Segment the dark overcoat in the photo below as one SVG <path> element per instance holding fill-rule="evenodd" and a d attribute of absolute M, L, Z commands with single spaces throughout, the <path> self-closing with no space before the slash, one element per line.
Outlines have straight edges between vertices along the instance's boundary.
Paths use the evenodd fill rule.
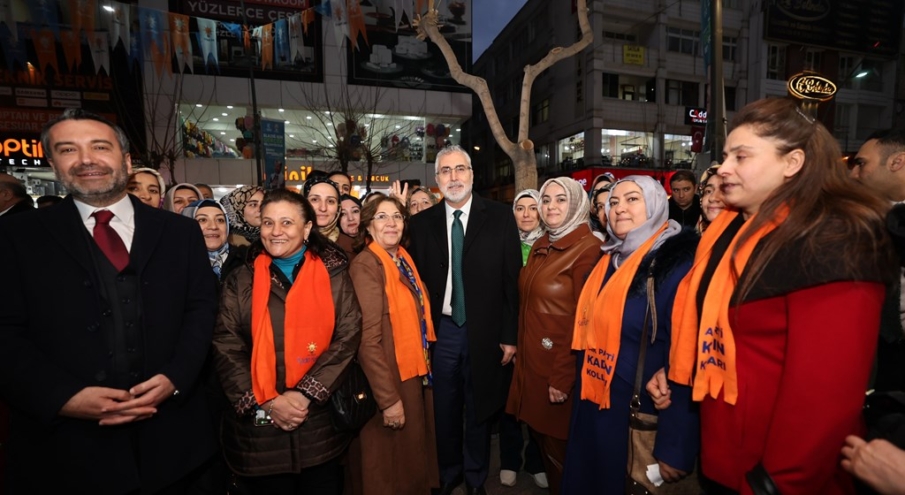
<path fill-rule="evenodd" d="M 197 221 L 144 205 L 133 197 L 135 231 L 130 253 L 130 265 L 138 277 L 143 364 L 130 378 L 134 385 L 161 373 L 169 378 L 181 395 L 162 402 L 153 418 L 122 426 L 99 426 L 97 421 L 66 418 L 57 415 L 65 403 L 79 391 L 88 386 L 113 386 L 105 379 L 112 360 L 108 336 L 101 329 L 103 320 L 110 317 L 109 303 L 102 297 L 100 280 L 92 259 L 92 239 L 84 225 L 71 195 L 55 207 L 28 212 L 0 221 L 0 259 L 4 260 L 0 300 L 0 393 L 11 409 L 8 476 L 14 493 L 61 493 L 74 490 L 85 493 L 120 493 L 139 489 L 155 491 L 182 478 L 212 456 L 217 446 L 206 400 L 198 376 L 209 350 L 216 313 L 216 283 Z"/>
<path fill-rule="evenodd" d="M 522 263 L 520 241 L 511 207 L 474 195 L 465 232 L 463 259 L 463 274 L 469 350 L 478 422 L 488 419 L 503 406 L 509 383 L 504 381 L 501 344 L 516 345 L 518 324 L 518 278 Z M 449 268 L 449 252 L 445 201 L 440 203 L 412 217 L 410 252 L 430 295 L 432 314 L 438 340 L 443 338 L 439 323 L 444 299 Z"/>

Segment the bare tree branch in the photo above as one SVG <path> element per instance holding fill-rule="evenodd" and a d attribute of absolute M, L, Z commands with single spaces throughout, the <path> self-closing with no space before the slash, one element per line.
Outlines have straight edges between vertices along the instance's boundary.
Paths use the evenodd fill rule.
<path fill-rule="evenodd" d="M 578 20 L 582 36 L 578 41 L 567 47 L 554 47 L 539 63 L 525 66 L 520 105 L 518 134 L 515 143 L 509 139 L 500 121 L 486 81 L 482 78 L 464 72 L 446 38 L 440 33 L 439 12 L 435 9 L 431 9 L 423 16 L 417 16 L 414 22 L 420 39 L 428 38 L 439 47 L 449 67 L 451 76 L 459 83 L 473 90 L 480 100 L 492 133 L 497 143 L 512 160 L 516 170 L 515 191 L 537 187 L 536 157 L 534 153 L 534 144 L 528 137 L 530 121 L 530 102 L 533 83 L 542 72 L 561 60 L 578 54 L 593 42 L 593 35 L 588 16 L 587 0 L 577 0 Z"/>

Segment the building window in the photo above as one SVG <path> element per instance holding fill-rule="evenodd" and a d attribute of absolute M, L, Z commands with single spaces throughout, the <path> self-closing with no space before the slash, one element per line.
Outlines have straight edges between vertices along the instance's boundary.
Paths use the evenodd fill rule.
<path fill-rule="evenodd" d="M 772 80 L 786 80 L 786 60 L 786 48 L 782 46 L 770 44 L 767 47 L 767 55 L 766 78 Z"/>
<path fill-rule="evenodd" d="M 723 36 L 723 51 L 722 56 L 724 61 L 734 62 L 736 59 L 738 41 L 737 37 L 733 37 Z"/>
<path fill-rule="evenodd" d="M 737 92 L 737 88 L 733 87 L 724 87 L 725 103 L 725 107 L 727 111 L 736 111 Z"/>
<path fill-rule="evenodd" d="M 698 31 L 673 27 L 667 27 L 667 41 L 668 51 L 692 55 L 697 55 L 699 51 L 700 32 Z"/>
<path fill-rule="evenodd" d="M 619 74 L 602 73 L 603 79 L 603 92 L 602 96 L 606 98 L 619 98 Z"/>
<path fill-rule="evenodd" d="M 667 92 L 666 103 L 669 104 L 689 106 L 698 106 L 698 93 L 699 83 L 675 80 L 667 80 Z"/>
<path fill-rule="evenodd" d="M 610 31 L 605 30 L 603 33 L 604 40 L 605 39 L 620 41 L 625 41 L 631 43 L 636 42 L 636 36 L 633 34 L 629 34 Z"/>
<path fill-rule="evenodd" d="M 548 97 L 542 101 L 534 105 L 532 111 L 532 125 L 536 125 L 542 123 L 547 122 L 549 118 L 549 111 L 550 101 Z"/>
<path fill-rule="evenodd" d="M 819 72 L 822 70 L 823 60 L 823 51 L 807 50 L 805 54 L 805 57 L 803 65 L 803 69 L 811 71 Z"/>

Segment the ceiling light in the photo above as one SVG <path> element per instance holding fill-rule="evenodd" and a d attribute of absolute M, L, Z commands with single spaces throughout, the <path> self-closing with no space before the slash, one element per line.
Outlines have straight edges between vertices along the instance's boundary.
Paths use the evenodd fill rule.
<path fill-rule="evenodd" d="M 333 123 L 332 122 L 328 122 L 327 125 L 329 126 L 333 126 Z"/>
<path fill-rule="evenodd" d="M 227 132 L 222 132 L 221 130 L 220 134 L 223 135 L 227 134 L 225 133 Z"/>
<path fill-rule="evenodd" d="M 228 105 L 227 107 L 228 109 L 232 109 L 235 108 L 231 105 Z"/>
<path fill-rule="evenodd" d="M 219 121 L 219 118 L 215 117 L 211 119 L 214 121 Z"/>
<path fill-rule="evenodd" d="M 401 127 L 400 125 L 396 125 L 395 127 L 396 129 L 400 129 Z"/>
<path fill-rule="evenodd" d="M 104 10 L 108 11 L 109 12 L 115 12 L 115 9 L 113 7 L 109 6 L 103 6 Z"/>
<path fill-rule="evenodd" d="M 229 139 L 230 142 L 234 142 L 236 140 L 234 139 Z"/>
<path fill-rule="evenodd" d="M 291 121 L 287 120 L 283 123 L 288 124 L 290 124 L 290 122 Z"/>
<path fill-rule="evenodd" d="M 201 108 L 202 106 L 203 105 L 199 103 L 195 105 L 197 106 L 195 107 Z"/>
<path fill-rule="evenodd" d="M 461 132 L 461 130 L 462 129 L 458 128 L 457 127 L 456 132 Z"/>
<path fill-rule="evenodd" d="M 869 73 L 869 71 L 863 71 L 854 76 L 856 78 L 862 78 L 868 75 Z"/>
<path fill-rule="evenodd" d="M 316 139 L 311 141 L 314 143 L 317 143 L 317 140 Z"/>
<path fill-rule="evenodd" d="M 290 138 L 294 138 L 296 136 L 292 135 L 289 135 Z"/>
<path fill-rule="evenodd" d="M 308 120 L 310 120 L 313 118 L 310 116 L 306 116 L 307 121 Z"/>
<path fill-rule="evenodd" d="M 228 117 L 228 113 L 222 113 L 222 116 L 226 117 L 227 115 Z"/>
<path fill-rule="evenodd" d="M 284 113 L 284 109 L 283 108 L 279 108 L 278 111 L 282 113 L 283 111 Z"/>

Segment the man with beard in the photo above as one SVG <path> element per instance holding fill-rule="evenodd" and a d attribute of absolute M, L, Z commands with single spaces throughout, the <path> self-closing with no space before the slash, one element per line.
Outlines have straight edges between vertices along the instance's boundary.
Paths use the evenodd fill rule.
<path fill-rule="evenodd" d="M 0 299 L 0 393 L 12 410 L 8 458 L 8 493 L 186 493 L 194 488 L 216 448 L 214 430 L 198 379 L 209 349 L 216 315 L 216 284 L 200 231 L 192 220 L 144 205 L 126 192 L 131 163 L 126 137 L 120 129 L 102 117 L 74 108 L 46 124 L 41 142 L 57 177 L 71 193 L 58 207 L 37 210 L 0 221 L 0 259 L 7 259 Z M 48 283 L 54 287 L 53 295 L 46 292 Z"/>
<path fill-rule="evenodd" d="M 465 479 L 468 494 L 483 494 L 490 461 L 490 424 L 503 405 L 509 385 L 504 379 L 503 366 L 508 366 L 516 354 L 518 299 L 518 277 L 521 266 L 521 250 L 517 227 L 509 206 L 485 200 L 472 193 L 473 175 L 470 156 L 460 146 L 450 146 L 437 153 L 435 165 L 436 179 L 445 200 L 411 218 L 411 253 L 429 294 L 437 340 L 433 347 L 432 372 L 439 468 L 442 486 L 438 493 L 449 495 Z M 463 412 L 465 428 L 463 440 Z"/>

